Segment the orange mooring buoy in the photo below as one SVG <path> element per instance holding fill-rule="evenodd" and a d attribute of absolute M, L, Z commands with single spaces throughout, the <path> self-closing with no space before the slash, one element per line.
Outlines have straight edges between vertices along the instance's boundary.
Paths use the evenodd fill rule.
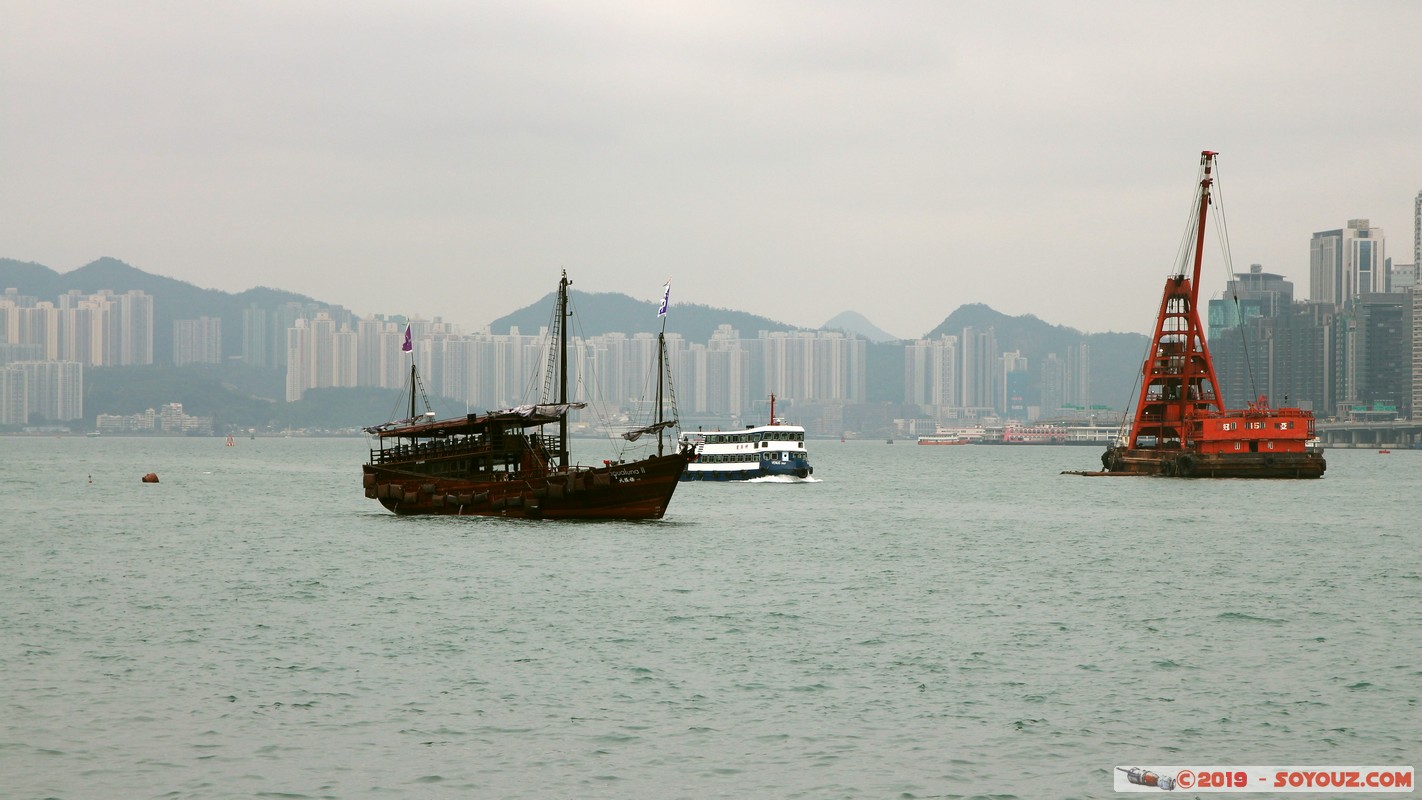
<path fill-rule="evenodd" d="M 144 475 L 141 480 L 145 483 L 158 483 L 159 479 L 156 473 L 151 472 Z"/>

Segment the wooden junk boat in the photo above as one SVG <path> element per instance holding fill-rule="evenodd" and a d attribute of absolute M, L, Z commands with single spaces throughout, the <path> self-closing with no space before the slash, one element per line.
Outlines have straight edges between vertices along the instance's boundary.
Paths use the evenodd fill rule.
<path fill-rule="evenodd" d="M 416 417 L 415 400 L 418 377 L 411 360 L 410 418 L 365 429 L 379 441 L 363 470 L 365 494 L 398 515 L 430 514 L 555 519 L 658 519 L 663 517 L 688 458 L 680 449 L 664 455 L 663 435 L 677 420 L 662 420 L 663 376 L 667 373 L 664 332 L 659 338 L 656 422 L 622 435 L 630 442 L 649 432 L 657 434 L 657 454 L 633 461 L 604 461 L 601 466 L 579 466 L 570 461 L 567 412 L 587 404 L 568 402 L 567 320 L 569 280 L 564 272 L 559 284 L 551 340 L 545 395 L 556 365 L 557 397 L 551 402 L 437 421 L 432 411 Z M 547 425 L 557 425 L 557 435 L 543 433 Z M 407 331 L 405 349 L 411 349 Z"/>
<path fill-rule="evenodd" d="M 1178 269 L 1166 281 L 1151 345 L 1143 365 L 1141 388 L 1129 433 L 1101 456 L 1105 473 L 1220 478 L 1319 478 L 1327 468 L 1324 457 L 1309 444 L 1315 437 L 1313 412 L 1292 407 L 1272 408 L 1263 396 L 1243 410 L 1225 410 L 1198 310 L 1198 296 L 1205 229 L 1211 198 L 1215 152 L 1204 151 L 1201 156 L 1201 173 L 1196 208 Z M 1193 244 L 1192 274 L 1184 274 L 1191 255 L 1189 244 Z"/>

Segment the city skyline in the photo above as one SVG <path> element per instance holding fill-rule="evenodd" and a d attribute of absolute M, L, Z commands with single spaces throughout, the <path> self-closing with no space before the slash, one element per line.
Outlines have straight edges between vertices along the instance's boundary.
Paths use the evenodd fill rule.
<path fill-rule="evenodd" d="M 1389 237 L 1381 226 L 1369 225 L 1369 218 L 1352 218 L 1340 222 L 1330 230 L 1321 229 L 1299 237 L 1304 256 L 1296 271 L 1279 270 L 1258 262 L 1233 261 L 1234 271 L 1218 290 L 1209 296 L 1208 300 L 1218 300 L 1226 296 L 1234 279 L 1260 269 L 1290 280 L 1298 287 L 1295 299 L 1337 302 L 1332 293 L 1326 298 L 1315 297 L 1319 291 L 1310 287 L 1317 279 L 1318 244 L 1321 239 L 1336 238 L 1338 233 L 1354 230 L 1357 225 L 1365 226 L 1376 235 L 1375 241 L 1387 242 L 1388 238 L 1396 238 L 1383 257 L 1377 259 L 1376 268 L 1380 271 L 1400 264 L 1412 268 L 1405 278 L 1408 282 L 1390 290 L 1395 291 L 1411 287 L 1416 279 L 1416 263 L 1407 265 L 1394 254 L 1411 255 L 1422 240 L 1422 190 L 1408 200 L 1418 220 L 1406 237 Z M 362 312 L 339 300 L 328 296 L 311 296 L 316 303 L 340 309 L 344 312 L 364 319 L 387 318 L 405 318 L 439 322 L 456 327 L 462 333 L 478 332 L 497 320 L 536 303 L 547 295 L 546 291 L 539 293 L 535 291 L 526 298 L 509 298 L 507 303 L 494 311 L 495 316 L 471 324 L 435 313 L 427 313 L 423 307 L 402 311 L 384 309 Z M 924 337 L 945 321 L 953 309 L 972 304 L 987 305 L 1009 316 L 1031 315 L 1055 325 L 1074 326 L 1043 311 L 1029 308 L 1010 312 L 976 298 L 962 298 L 951 307 L 942 306 L 942 316 L 922 331 L 899 337 L 903 341 L 917 340 Z M 890 321 L 875 318 L 858 307 L 847 304 L 863 295 L 855 293 L 844 295 L 846 305 L 840 306 L 840 311 L 819 322 L 803 324 L 771 316 L 766 319 L 807 330 L 831 329 L 828 324 L 833 318 L 846 314 L 857 314 L 873 327 L 892 333 Z M 714 306 L 691 299 L 677 297 L 674 290 L 670 305 L 687 304 L 747 313 L 754 313 L 741 306 Z M 258 286 L 239 286 L 234 289 L 214 289 L 229 294 L 239 294 L 244 291 L 261 288 L 295 292 L 289 286 L 273 284 Z M 68 270 L 37 262 L 28 262 L 0 253 L 0 260 L 7 259 L 24 263 L 33 263 L 62 275 L 88 265 L 91 261 Z M 656 293 L 643 293 L 648 304 L 653 307 L 660 301 L 662 288 L 658 287 Z M 1149 329 L 1149 323 L 1137 329 L 1121 329 L 1116 332 L 1131 333 L 1146 333 Z M 592 294 L 621 293 L 594 287 L 586 290 Z M 1111 332 L 1104 329 L 1076 328 L 1084 333 Z M 144 268 L 129 264 L 121 258 L 115 258 L 118 262 L 145 272 Z M 149 274 L 156 277 L 187 281 L 177 276 Z M 36 298 L 42 302 L 53 303 L 63 298 Z M 1202 283 L 1209 284 L 1208 276 L 1202 276 Z M 338 287 L 333 291 L 323 293 L 328 295 L 340 292 Z M 1342 255 L 1336 255 L 1339 265 L 1343 263 Z"/>
<path fill-rule="evenodd" d="M 542 290 L 564 266 L 580 276 L 579 288 L 654 299 L 669 276 L 675 301 L 739 309 L 809 328 L 852 308 L 897 337 L 916 338 L 937 324 L 938 309 L 979 301 L 1013 315 L 1033 313 L 1087 332 L 1147 330 L 1161 277 L 1170 270 L 1200 150 L 1217 150 L 1235 268 L 1256 262 L 1305 286 L 1309 234 L 1365 217 L 1399 244 L 1390 251 L 1401 263 L 1422 173 L 1415 39 L 1422 17 L 1419 5 L 1368 0 L 1357 3 L 1148 4 L 1023 2 L 1003 9 L 939 3 L 721 4 L 710 8 L 543 4 L 399 7 L 354 1 L 337 17 L 315 4 L 252 3 L 238 10 L 202 6 L 15 4 L 0 35 L 0 91 L 7 113 L 1 243 L 9 256 L 67 270 L 109 254 L 193 283 L 235 293 L 249 285 L 281 285 L 312 297 L 339 285 L 338 302 L 362 315 L 428 313 L 472 330 Z M 1327 58 L 1359 27 L 1368 30 L 1358 58 Z M 1231 270 L 1207 264 L 1201 296 L 1222 292 Z M 840 287 L 860 276 L 865 285 L 849 307 Z"/>

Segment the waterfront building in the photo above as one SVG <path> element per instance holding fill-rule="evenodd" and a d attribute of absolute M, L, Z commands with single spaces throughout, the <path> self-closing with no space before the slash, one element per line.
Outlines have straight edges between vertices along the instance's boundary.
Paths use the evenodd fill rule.
<path fill-rule="evenodd" d="M 0 425 L 11 426 L 22 426 L 28 424 L 28 377 L 26 371 L 11 367 L 9 363 L 0 362 Z"/>
<path fill-rule="evenodd" d="M 1029 416 L 1027 403 L 1028 383 L 1028 361 L 1019 351 L 1003 352 L 1000 359 L 1003 406 L 1002 411 L 1007 419 L 1022 422 L 1030 421 L 1035 414 Z"/>
<path fill-rule="evenodd" d="M 1409 416 L 1412 397 L 1412 304 L 1405 295 L 1393 293 L 1370 293 L 1347 306 L 1337 327 L 1339 359 L 1338 414 L 1343 417 L 1352 409 L 1387 409 L 1401 416 Z"/>
<path fill-rule="evenodd" d="M 62 422 L 83 418 L 83 364 L 71 361 L 17 361 L 0 368 L 7 372 L 21 373 L 24 387 L 24 407 L 23 414 L 27 421 L 29 416 L 36 415 L 47 421 Z M 7 394 L 0 401 L 13 406 L 17 400 Z M 0 416 L 9 417 L 14 416 L 13 412 L 0 412 Z M 13 383 L 4 391 L 11 392 L 17 391 Z"/>

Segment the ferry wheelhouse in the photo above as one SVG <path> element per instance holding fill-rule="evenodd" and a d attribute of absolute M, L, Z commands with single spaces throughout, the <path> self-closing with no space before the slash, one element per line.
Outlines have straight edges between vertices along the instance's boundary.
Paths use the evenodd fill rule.
<path fill-rule="evenodd" d="M 775 396 L 771 395 L 770 424 L 748 427 L 741 431 L 709 432 L 683 432 L 680 438 L 683 452 L 689 451 L 689 460 L 680 480 L 736 481 L 775 476 L 807 478 L 814 472 L 808 460 L 804 427 L 785 424 L 783 419 L 774 415 Z"/>

